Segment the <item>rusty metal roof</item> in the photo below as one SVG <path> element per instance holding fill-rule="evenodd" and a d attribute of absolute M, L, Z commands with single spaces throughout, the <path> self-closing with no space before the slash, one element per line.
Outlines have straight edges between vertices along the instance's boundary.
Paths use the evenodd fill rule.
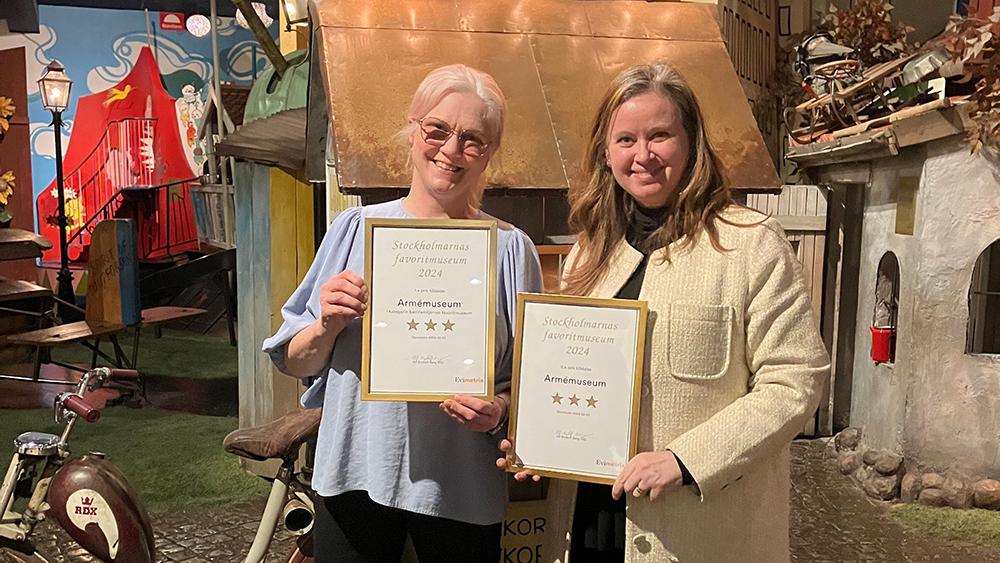
<path fill-rule="evenodd" d="M 777 188 L 779 180 L 727 52 L 718 23 L 716 5 L 587 0 L 335 0 L 313 1 L 314 20 L 320 28 L 320 59 L 334 139 L 336 168 L 341 189 L 352 193 L 366 188 L 409 187 L 410 181 L 406 150 L 394 140 L 417 85 L 429 71 L 446 64 L 461 63 L 490 72 L 508 97 L 508 114 L 503 144 L 487 172 L 488 188 L 560 189 L 583 181 L 580 169 L 594 112 L 610 80 L 627 65 L 665 59 L 690 82 L 705 115 L 709 137 L 719 153 L 725 181 L 734 188 Z"/>

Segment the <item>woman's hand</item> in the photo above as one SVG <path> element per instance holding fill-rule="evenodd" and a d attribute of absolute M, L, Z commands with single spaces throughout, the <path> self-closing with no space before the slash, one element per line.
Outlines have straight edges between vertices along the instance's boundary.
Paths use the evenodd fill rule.
<path fill-rule="evenodd" d="M 533 473 L 529 470 L 523 470 L 515 473 L 514 477 L 518 481 L 524 481 L 530 478 L 533 481 L 538 482 L 542 476 Z M 513 448 L 513 444 L 507 439 L 502 439 L 498 445 L 499 448 L 505 455 L 511 452 Z M 503 470 L 507 470 L 508 466 L 506 457 L 502 457 L 496 460 L 497 467 Z"/>
<path fill-rule="evenodd" d="M 496 395 L 493 402 L 488 402 L 478 398 L 462 395 L 456 395 L 452 398 L 440 403 L 439 408 L 458 424 L 475 432 L 484 432 L 495 429 L 507 414 L 509 395 L 502 393 Z"/>
<path fill-rule="evenodd" d="M 625 493 L 638 497 L 648 494 L 651 500 L 655 500 L 664 492 L 682 485 L 682 473 L 674 453 L 668 450 L 660 452 L 647 452 L 639 453 L 630 460 L 623 469 L 613 485 L 612 490 L 612 497 L 617 500 Z"/>
<path fill-rule="evenodd" d="M 363 315 L 367 307 L 368 292 L 366 284 L 362 278 L 350 270 L 345 270 L 331 278 L 321 286 L 319 297 L 321 312 L 319 321 L 324 332 L 338 333 L 352 320 Z"/>

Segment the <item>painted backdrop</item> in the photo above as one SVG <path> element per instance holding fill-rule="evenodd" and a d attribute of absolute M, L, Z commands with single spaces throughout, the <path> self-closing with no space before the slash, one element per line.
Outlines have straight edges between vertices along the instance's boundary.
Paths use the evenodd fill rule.
<path fill-rule="evenodd" d="M 32 161 L 33 199 L 53 181 L 55 173 L 53 131 L 51 125 L 51 114 L 42 107 L 36 83 L 46 65 L 55 58 L 61 61 L 73 82 L 71 103 L 64 115 L 63 148 L 68 146 L 79 97 L 106 90 L 118 84 L 133 69 L 143 46 L 153 44 L 165 87 L 170 96 L 177 99 L 179 127 L 193 169 L 199 168 L 199 158 L 193 139 L 193 125 L 199 117 L 213 74 L 210 36 L 196 37 L 185 31 L 161 30 L 159 12 L 149 12 L 149 26 L 151 33 L 147 35 L 147 17 L 145 12 L 132 10 L 112 10 L 39 5 L 40 30 L 37 34 L 0 33 L 0 49 L 25 46 Z M 219 18 L 221 81 L 249 84 L 268 62 L 249 30 L 236 26 L 234 18 Z M 270 23 L 270 31 L 277 35 L 277 23 Z"/>

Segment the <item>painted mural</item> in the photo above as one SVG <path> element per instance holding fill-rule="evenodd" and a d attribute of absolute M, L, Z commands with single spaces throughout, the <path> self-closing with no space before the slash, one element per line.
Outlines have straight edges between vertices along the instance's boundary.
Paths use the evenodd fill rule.
<path fill-rule="evenodd" d="M 175 98 L 166 90 L 151 48 L 142 45 L 137 59 L 126 76 L 106 89 L 79 98 L 77 102 L 76 127 L 63 158 L 65 208 L 67 217 L 68 253 L 71 260 L 85 260 L 90 237 L 89 229 L 77 230 L 106 215 L 133 218 L 138 230 L 140 259 L 155 259 L 197 248 L 189 186 L 200 173 L 189 161 L 189 141 L 193 139 L 179 119 L 178 110 L 188 101 L 183 97 Z M 37 198 L 38 232 L 50 240 L 58 240 L 58 191 L 54 181 Z M 43 253 L 43 261 L 57 261 L 59 254 L 54 248 Z M 184 105 L 186 119 L 193 119 L 193 105 Z M 193 86 L 186 84 L 183 91 L 196 98 Z"/>
<path fill-rule="evenodd" d="M 33 193 L 36 198 L 51 184 L 55 176 L 53 131 L 50 114 L 42 107 L 36 81 L 49 61 L 56 59 L 63 63 L 73 83 L 70 105 L 64 114 L 63 147 L 68 147 L 75 123 L 79 97 L 108 90 L 109 106 L 117 96 L 124 100 L 130 95 L 127 91 L 112 92 L 135 68 L 143 47 L 150 46 L 166 92 L 175 100 L 177 126 L 189 167 L 200 171 L 203 155 L 194 135 L 213 76 L 210 36 L 196 37 L 185 30 L 173 31 L 160 29 L 158 13 L 129 10 L 110 10 L 43 5 L 39 7 L 40 30 L 37 34 L 0 33 L 0 49 L 26 46 L 28 113 L 31 126 Z M 266 64 L 266 58 L 249 31 L 238 26 L 233 18 L 219 18 L 221 81 L 248 84 Z M 277 23 L 271 23 L 270 30 L 277 34 Z"/>

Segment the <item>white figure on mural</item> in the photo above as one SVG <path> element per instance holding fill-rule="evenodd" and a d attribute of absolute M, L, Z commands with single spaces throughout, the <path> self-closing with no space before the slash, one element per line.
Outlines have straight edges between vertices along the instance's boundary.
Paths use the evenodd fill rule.
<path fill-rule="evenodd" d="M 198 170 L 204 159 L 204 151 L 200 142 L 196 137 L 197 128 L 204 113 L 204 104 L 202 100 L 200 91 L 192 84 L 187 84 L 182 87 L 182 96 L 176 100 L 175 105 L 178 121 L 178 129 L 183 146 L 193 170 Z"/>

